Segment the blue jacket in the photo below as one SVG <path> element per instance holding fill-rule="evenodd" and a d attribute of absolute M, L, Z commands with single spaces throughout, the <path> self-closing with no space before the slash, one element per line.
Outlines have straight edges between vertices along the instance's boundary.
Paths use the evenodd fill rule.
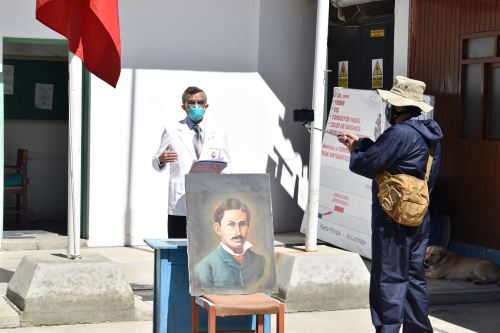
<path fill-rule="evenodd" d="M 227 252 L 219 245 L 218 247 L 198 263 L 195 268 L 195 273 L 197 278 L 201 284 L 201 288 L 207 291 L 221 289 L 228 291 L 232 290 L 245 291 L 252 291 L 263 276 L 265 265 L 265 258 L 249 249 L 244 253 L 244 261 L 242 265 L 238 262 Z"/>
<path fill-rule="evenodd" d="M 350 161 L 350 169 L 355 173 L 373 179 L 380 173 L 386 170 L 391 174 L 408 174 L 424 180 L 425 177 L 426 166 L 431 144 L 436 144 L 435 154 L 428 184 L 429 192 L 431 192 L 437 177 L 440 163 L 442 132 L 438 124 L 433 120 L 418 120 L 414 118 L 389 127 L 375 142 L 368 138 L 360 139 L 351 154 Z M 374 180 L 372 186 L 372 218 L 382 217 L 385 213 L 378 204 L 377 192 L 379 188 Z"/>

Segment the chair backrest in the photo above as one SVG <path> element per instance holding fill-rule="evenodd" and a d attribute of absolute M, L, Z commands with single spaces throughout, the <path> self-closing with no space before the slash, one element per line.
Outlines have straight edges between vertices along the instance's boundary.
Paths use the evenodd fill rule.
<path fill-rule="evenodd" d="M 23 184 L 24 186 L 26 182 L 27 184 L 27 173 L 28 155 L 28 151 L 25 149 L 18 149 L 17 154 L 17 167 L 19 168 L 19 172 L 22 174 L 23 180 Z"/>
<path fill-rule="evenodd" d="M 23 192 L 27 190 L 28 181 L 28 151 L 25 149 L 18 149 L 17 154 L 17 160 L 16 165 L 12 166 L 4 166 L 4 188 L 9 190 L 9 192 L 22 190 Z"/>

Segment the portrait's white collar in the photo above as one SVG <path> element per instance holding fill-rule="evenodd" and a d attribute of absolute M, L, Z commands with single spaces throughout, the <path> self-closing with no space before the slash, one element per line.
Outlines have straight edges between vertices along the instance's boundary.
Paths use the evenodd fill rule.
<path fill-rule="evenodd" d="M 245 241 L 244 245 L 243 246 L 243 251 L 241 254 L 237 254 L 231 249 L 228 246 L 221 242 L 220 244 L 223 249 L 230 254 L 234 256 L 240 256 L 244 255 L 247 250 L 252 247 L 252 245 L 249 241 Z"/>

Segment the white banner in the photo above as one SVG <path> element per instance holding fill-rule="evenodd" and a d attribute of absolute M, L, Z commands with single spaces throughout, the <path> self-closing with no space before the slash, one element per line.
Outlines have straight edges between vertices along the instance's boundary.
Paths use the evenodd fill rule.
<path fill-rule="evenodd" d="M 337 136 L 326 133 L 323 139 L 321 167 L 321 175 L 318 222 L 318 239 L 351 251 L 356 252 L 365 257 L 371 258 L 371 180 L 353 173 L 349 169 L 349 162 L 350 154 L 346 147 L 338 142 Z M 376 91 L 339 88 L 335 88 L 332 104 L 325 130 L 338 134 L 351 132 L 362 137 L 370 137 L 373 141 L 382 133 L 385 126 L 385 104 Z M 304 230 L 305 221 L 303 221 L 302 230 Z"/>
<path fill-rule="evenodd" d="M 361 255 L 371 259 L 371 205 L 372 197 L 371 188 L 372 180 L 358 175 L 349 170 L 350 153 L 345 146 L 338 142 L 336 134 L 351 132 L 361 137 L 368 137 L 375 141 L 378 137 L 389 125 L 385 117 L 385 103 L 375 90 L 364 90 L 348 89 L 335 87 L 334 94 L 326 127 L 327 131 L 334 134 L 325 133 L 323 139 L 321 165 L 318 225 L 318 239 Z M 424 102 L 434 105 L 434 97 L 424 95 Z M 433 118 L 433 111 L 421 116 L 422 119 Z M 301 232 L 305 230 L 305 218 L 302 223 Z"/>

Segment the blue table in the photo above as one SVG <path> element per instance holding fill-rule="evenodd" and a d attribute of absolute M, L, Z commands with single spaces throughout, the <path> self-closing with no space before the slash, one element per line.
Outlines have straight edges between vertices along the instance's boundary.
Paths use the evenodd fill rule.
<path fill-rule="evenodd" d="M 191 333 L 191 314 L 192 312 L 191 297 L 189 293 L 189 283 L 187 249 L 187 239 L 168 239 L 164 240 L 156 239 L 146 239 L 143 241 L 155 251 L 154 272 L 154 292 L 153 333 Z M 217 329 L 223 330 L 236 329 L 254 329 L 256 324 L 256 316 L 252 315 L 248 316 L 217 317 Z M 200 308 L 199 325 L 201 330 L 207 330 L 207 313 L 204 309 Z M 270 315 L 265 315 L 264 322 L 264 333 L 270 333 Z"/>

